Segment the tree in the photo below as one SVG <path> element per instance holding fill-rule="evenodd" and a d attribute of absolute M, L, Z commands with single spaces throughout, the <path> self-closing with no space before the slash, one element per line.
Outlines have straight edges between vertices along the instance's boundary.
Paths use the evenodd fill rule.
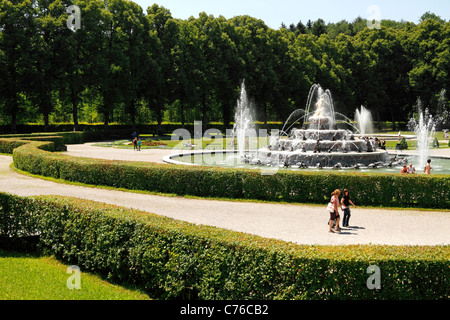
<path fill-rule="evenodd" d="M 306 26 L 301 22 L 303 21 L 299 21 L 296 27 L 297 29 L 298 34 L 305 34 L 307 33 Z"/>
<path fill-rule="evenodd" d="M 157 115 L 158 127 L 158 133 L 161 135 L 162 131 L 161 127 L 163 111 L 166 103 L 173 103 L 176 99 L 174 94 L 175 88 L 175 82 L 172 80 L 175 78 L 174 63 L 172 56 L 172 50 L 177 46 L 179 34 L 179 26 L 177 22 L 172 16 L 170 10 L 155 4 L 152 6 L 147 8 L 147 18 L 150 24 L 150 30 L 153 31 L 159 40 L 161 49 L 158 53 L 157 59 L 159 67 L 161 71 L 160 77 L 161 81 L 160 85 L 159 94 L 153 96 L 148 98 L 150 105 L 155 111 Z"/>
<path fill-rule="evenodd" d="M 31 90 L 31 100 L 37 105 L 40 112 L 43 116 L 45 131 L 47 131 L 49 124 L 49 114 L 52 112 L 56 93 L 60 91 L 62 79 L 65 73 L 64 66 L 64 60 L 66 57 L 64 51 L 65 38 L 70 31 L 66 26 L 67 16 L 66 7 L 62 1 L 40 0 L 36 2 L 35 31 L 32 44 L 33 48 L 33 58 L 32 81 L 30 85 Z"/>
<path fill-rule="evenodd" d="M 436 78 L 440 84 L 441 87 L 447 91 L 445 92 L 450 92 L 450 22 L 447 22 L 444 27 L 442 33 L 443 41 L 441 41 L 437 49 L 436 74 Z"/>
<path fill-rule="evenodd" d="M 415 97 L 420 97 L 424 104 L 432 113 L 434 108 L 437 104 L 437 96 L 444 85 L 438 79 L 440 72 L 438 66 L 440 54 L 445 56 L 445 46 L 443 43 L 448 43 L 445 37 L 444 25 L 433 19 L 427 19 L 417 26 L 410 24 L 407 25 L 404 35 L 402 39 L 402 44 L 408 54 L 408 57 L 412 67 L 408 73 L 410 86 Z M 441 61 L 440 66 L 445 65 Z"/>
<path fill-rule="evenodd" d="M 2 78 L 0 92 L 3 97 L 5 112 L 11 119 L 11 130 L 15 133 L 17 126 L 17 117 L 21 107 L 19 103 L 21 94 L 26 93 L 30 90 L 29 85 L 32 78 L 31 73 L 33 66 L 32 45 L 35 34 L 34 18 L 35 12 L 32 1 L 28 0 L 22 1 L 13 0 L 15 1 L 0 0 L 0 28 L 2 36 L 0 37 L 1 65 L 2 72 L 0 76 Z"/>
<path fill-rule="evenodd" d="M 72 31 L 67 28 L 62 29 L 67 33 L 62 36 L 62 58 L 59 64 L 63 66 L 65 73 L 60 86 L 60 97 L 63 102 L 71 105 L 73 122 L 75 131 L 79 130 L 79 107 L 83 100 L 82 93 L 89 89 L 91 84 L 95 82 L 91 68 L 93 67 L 92 61 L 98 59 L 99 52 L 98 43 L 102 33 L 101 26 L 99 25 L 100 11 L 104 6 L 103 1 L 81 0 L 77 0 L 74 4 L 80 7 L 82 24 L 81 29 Z"/>
<path fill-rule="evenodd" d="M 114 18 L 115 32 L 119 49 L 123 55 L 116 63 L 120 68 L 117 77 L 120 84 L 120 100 L 116 101 L 125 104 L 125 110 L 131 121 L 133 130 L 136 130 L 136 120 L 137 104 L 144 99 L 150 96 L 155 95 L 160 87 L 160 71 L 151 54 L 159 51 L 158 44 L 156 40 L 156 34 L 150 31 L 150 24 L 148 19 L 144 15 L 142 8 L 133 2 L 121 0 L 117 0 L 110 3 L 109 10 L 114 13 Z"/>
<path fill-rule="evenodd" d="M 312 26 L 311 30 L 313 34 L 319 37 L 321 35 L 327 33 L 327 30 L 326 25 L 323 19 L 318 19 Z"/>
<path fill-rule="evenodd" d="M 419 20 L 419 24 L 425 21 L 430 19 L 438 22 L 442 24 L 446 23 L 444 22 L 446 21 L 439 16 L 429 11 L 427 12 L 421 16 Z"/>
<path fill-rule="evenodd" d="M 277 77 L 274 68 L 275 61 L 269 35 L 269 29 L 263 21 L 247 16 L 240 16 L 232 19 L 238 33 L 242 40 L 239 47 L 239 53 L 245 62 L 243 76 L 246 81 L 246 87 L 249 94 L 255 100 L 258 118 L 267 125 L 268 117 L 268 104 L 272 99 L 273 92 L 278 88 L 274 86 L 276 82 L 274 81 Z"/>

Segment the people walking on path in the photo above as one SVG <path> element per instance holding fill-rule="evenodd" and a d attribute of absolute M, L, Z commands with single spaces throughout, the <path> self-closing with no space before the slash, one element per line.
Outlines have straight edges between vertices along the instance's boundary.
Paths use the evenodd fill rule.
<path fill-rule="evenodd" d="M 335 190 L 331 195 L 330 205 L 331 205 L 333 210 L 335 211 L 330 211 L 329 232 L 333 233 L 334 232 L 340 232 L 341 230 L 339 227 L 340 220 L 339 211 L 339 202 L 340 190 Z M 333 232 L 332 228 L 335 223 L 335 228 Z"/>
<path fill-rule="evenodd" d="M 343 196 L 341 202 L 342 207 L 344 215 L 343 220 L 343 227 L 348 227 L 349 225 L 349 220 L 351 216 L 350 205 L 354 206 L 356 209 L 356 206 L 352 201 L 350 198 L 349 190 L 348 189 L 344 189 Z"/>
<path fill-rule="evenodd" d="M 134 151 L 138 150 L 138 138 L 136 137 L 133 139 Z"/>

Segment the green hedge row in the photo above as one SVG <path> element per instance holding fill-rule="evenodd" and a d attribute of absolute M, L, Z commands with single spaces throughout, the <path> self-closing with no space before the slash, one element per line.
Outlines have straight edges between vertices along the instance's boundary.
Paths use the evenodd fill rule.
<path fill-rule="evenodd" d="M 30 140 L 26 140 L 15 138 L 0 138 L 0 153 L 13 154 L 14 150 L 22 146 L 26 146 L 26 148 L 42 151 L 55 152 L 55 143 L 51 141 L 47 141 L 47 139 L 39 139 L 34 141 Z"/>
<path fill-rule="evenodd" d="M 0 135 L 0 139 L 5 138 L 25 139 L 28 140 L 35 140 L 39 139 L 40 141 L 44 141 L 44 138 L 48 139 L 54 137 L 61 137 L 64 144 L 81 144 L 85 142 L 85 133 L 81 132 L 54 132 L 50 133 L 42 133 L 20 134 L 16 134 Z"/>
<path fill-rule="evenodd" d="M 350 190 L 354 201 L 360 205 L 394 207 L 414 207 L 444 209 L 450 208 L 450 179 L 448 175 L 436 175 L 432 176 L 368 173 L 322 172 L 303 172 L 281 171 L 271 176 L 262 176 L 259 170 L 241 170 L 222 168 L 194 167 L 120 161 L 97 160 L 71 157 L 48 151 L 54 151 L 54 143 L 62 143 L 59 137 L 34 137 L 38 140 L 53 140 L 52 143 L 40 142 L 26 143 L 18 138 L 0 139 L 0 153 L 12 153 L 16 168 L 33 174 L 87 184 L 146 191 L 205 197 L 212 197 L 307 203 L 326 204 L 333 190 L 346 188 Z"/>
<path fill-rule="evenodd" d="M 59 197 L 47 197 L 25 198 L 0 193 L 0 238 L 40 234 L 39 245 L 46 254 L 51 254 L 68 263 L 78 265 L 82 270 L 100 273 L 112 281 L 138 285 L 156 299 L 268 300 L 277 299 L 287 300 L 292 299 L 446 299 L 450 298 L 450 247 L 328 246 L 304 246 L 206 226 L 200 226 L 134 210 L 82 200 Z M 381 271 L 381 291 L 369 290 L 367 286 L 368 275 L 367 270 L 370 265 L 377 265 Z"/>
<path fill-rule="evenodd" d="M 36 144 L 18 146 L 13 152 L 14 165 L 19 169 L 35 174 L 69 181 L 120 188 L 205 197 L 214 197 L 307 203 L 326 204 L 332 190 L 346 188 L 350 190 L 354 201 L 360 205 L 373 206 L 439 208 L 446 209 L 450 208 L 450 178 L 446 175 L 432 175 L 434 176 L 367 173 L 319 172 L 301 172 L 281 171 L 271 176 L 262 176 L 259 170 L 241 170 L 222 168 L 176 166 L 172 165 L 76 158 L 40 150 Z"/>

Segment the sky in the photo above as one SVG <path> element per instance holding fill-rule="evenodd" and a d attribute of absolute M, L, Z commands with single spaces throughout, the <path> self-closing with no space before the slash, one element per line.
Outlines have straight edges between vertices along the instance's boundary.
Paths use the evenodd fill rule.
<path fill-rule="evenodd" d="M 131 0 L 145 9 L 155 3 L 170 10 L 174 18 L 186 19 L 191 16 L 198 17 L 199 12 L 205 12 L 216 17 L 221 15 L 228 19 L 241 15 L 248 15 L 262 20 L 271 28 L 278 29 L 283 22 L 287 26 L 292 23 L 296 24 L 301 20 L 305 25 L 308 20 L 315 21 L 320 18 L 327 22 L 337 22 L 344 19 L 350 22 L 359 16 L 365 19 L 376 20 L 390 19 L 398 21 L 403 20 L 417 23 L 422 15 L 429 10 L 447 21 L 450 21 L 450 0 L 444 0 L 328 0 L 210 0 Z"/>

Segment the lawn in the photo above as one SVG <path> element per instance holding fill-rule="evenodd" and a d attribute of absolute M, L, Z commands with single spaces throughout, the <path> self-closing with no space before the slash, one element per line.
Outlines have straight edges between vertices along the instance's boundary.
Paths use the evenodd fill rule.
<path fill-rule="evenodd" d="M 149 300 L 148 296 L 137 290 L 128 289 L 108 283 L 97 276 L 81 271 L 80 276 L 80 289 L 69 289 L 67 283 L 71 283 L 76 284 L 75 280 L 68 279 L 76 273 L 71 274 L 67 273 L 68 266 L 61 263 L 52 257 L 42 257 L 9 252 L 0 250 L 0 300 Z"/>
<path fill-rule="evenodd" d="M 440 142 L 439 148 L 449 148 L 449 144 L 448 141 L 444 143 L 444 133 L 442 132 L 436 132 L 433 137 L 438 139 Z M 397 144 L 400 142 L 397 140 L 388 140 L 387 139 L 386 144 L 387 149 L 395 149 Z M 417 140 L 407 140 L 408 148 L 409 149 L 414 151 L 417 147 Z M 405 136 L 415 136 L 415 132 L 400 132 Z M 397 136 L 399 132 L 384 132 L 381 134 L 389 134 Z M 430 140 L 430 145 L 432 148 L 432 143 Z M 374 136 L 378 135 L 375 132 Z"/>
<path fill-rule="evenodd" d="M 179 140 L 172 140 L 172 136 L 156 137 L 149 135 L 142 134 L 140 137 L 142 141 L 141 149 L 153 149 L 157 148 L 178 149 L 189 149 L 186 145 L 187 141 Z M 231 149 L 231 138 L 223 138 L 223 136 L 213 137 L 210 138 L 194 139 L 189 140 L 195 149 L 211 149 L 220 150 Z M 119 140 L 112 142 L 104 142 L 95 144 L 95 146 L 130 149 L 134 148 L 132 142 L 129 138 L 128 140 Z M 258 148 L 267 145 L 267 138 L 258 138 Z M 237 143 L 235 138 L 235 148 L 237 148 Z"/>
<path fill-rule="evenodd" d="M 179 150 L 183 149 L 187 150 L 186 142 L 182 140 L 178 140 L 172 141 L 172 136 L 157 137 L 153 137 L 150 135 L 141 135 L 142 145 L 142 149 L 148 149 L 163 148 Z M 221 136 L 214 138 L 191 139 L 191 144 L 194 145 L 194 149 L 200 149 L 231 150 L 231 139 L 226 139 Z M 98 143 L 95 146 L 131 149 L 133 148 L 133 144 L 131 140 L 117 140 L 119 141 Z M 387 149 L 395 149 L 399 141 L 397 140 L 387 140 L 386 145 Z M 407 140 L 409 150 L 415 150 L 417 147 L 417 140 Z M 258 143 L 258 148 L 268 145 L 268 138 L 259 138 Z M 440 141 L 444 140 L 443 133 L 437 133 L 436 136 Z M 441 143 L 439 148 L 449 148 L 448 143 Z M 404 132 L 403 135 L 414 135 L 414 133 Z M 237 143 L 235 139 L 235 148 L 237 148 Z M 392 132 L 391 134 L 396 134 Z"/>

